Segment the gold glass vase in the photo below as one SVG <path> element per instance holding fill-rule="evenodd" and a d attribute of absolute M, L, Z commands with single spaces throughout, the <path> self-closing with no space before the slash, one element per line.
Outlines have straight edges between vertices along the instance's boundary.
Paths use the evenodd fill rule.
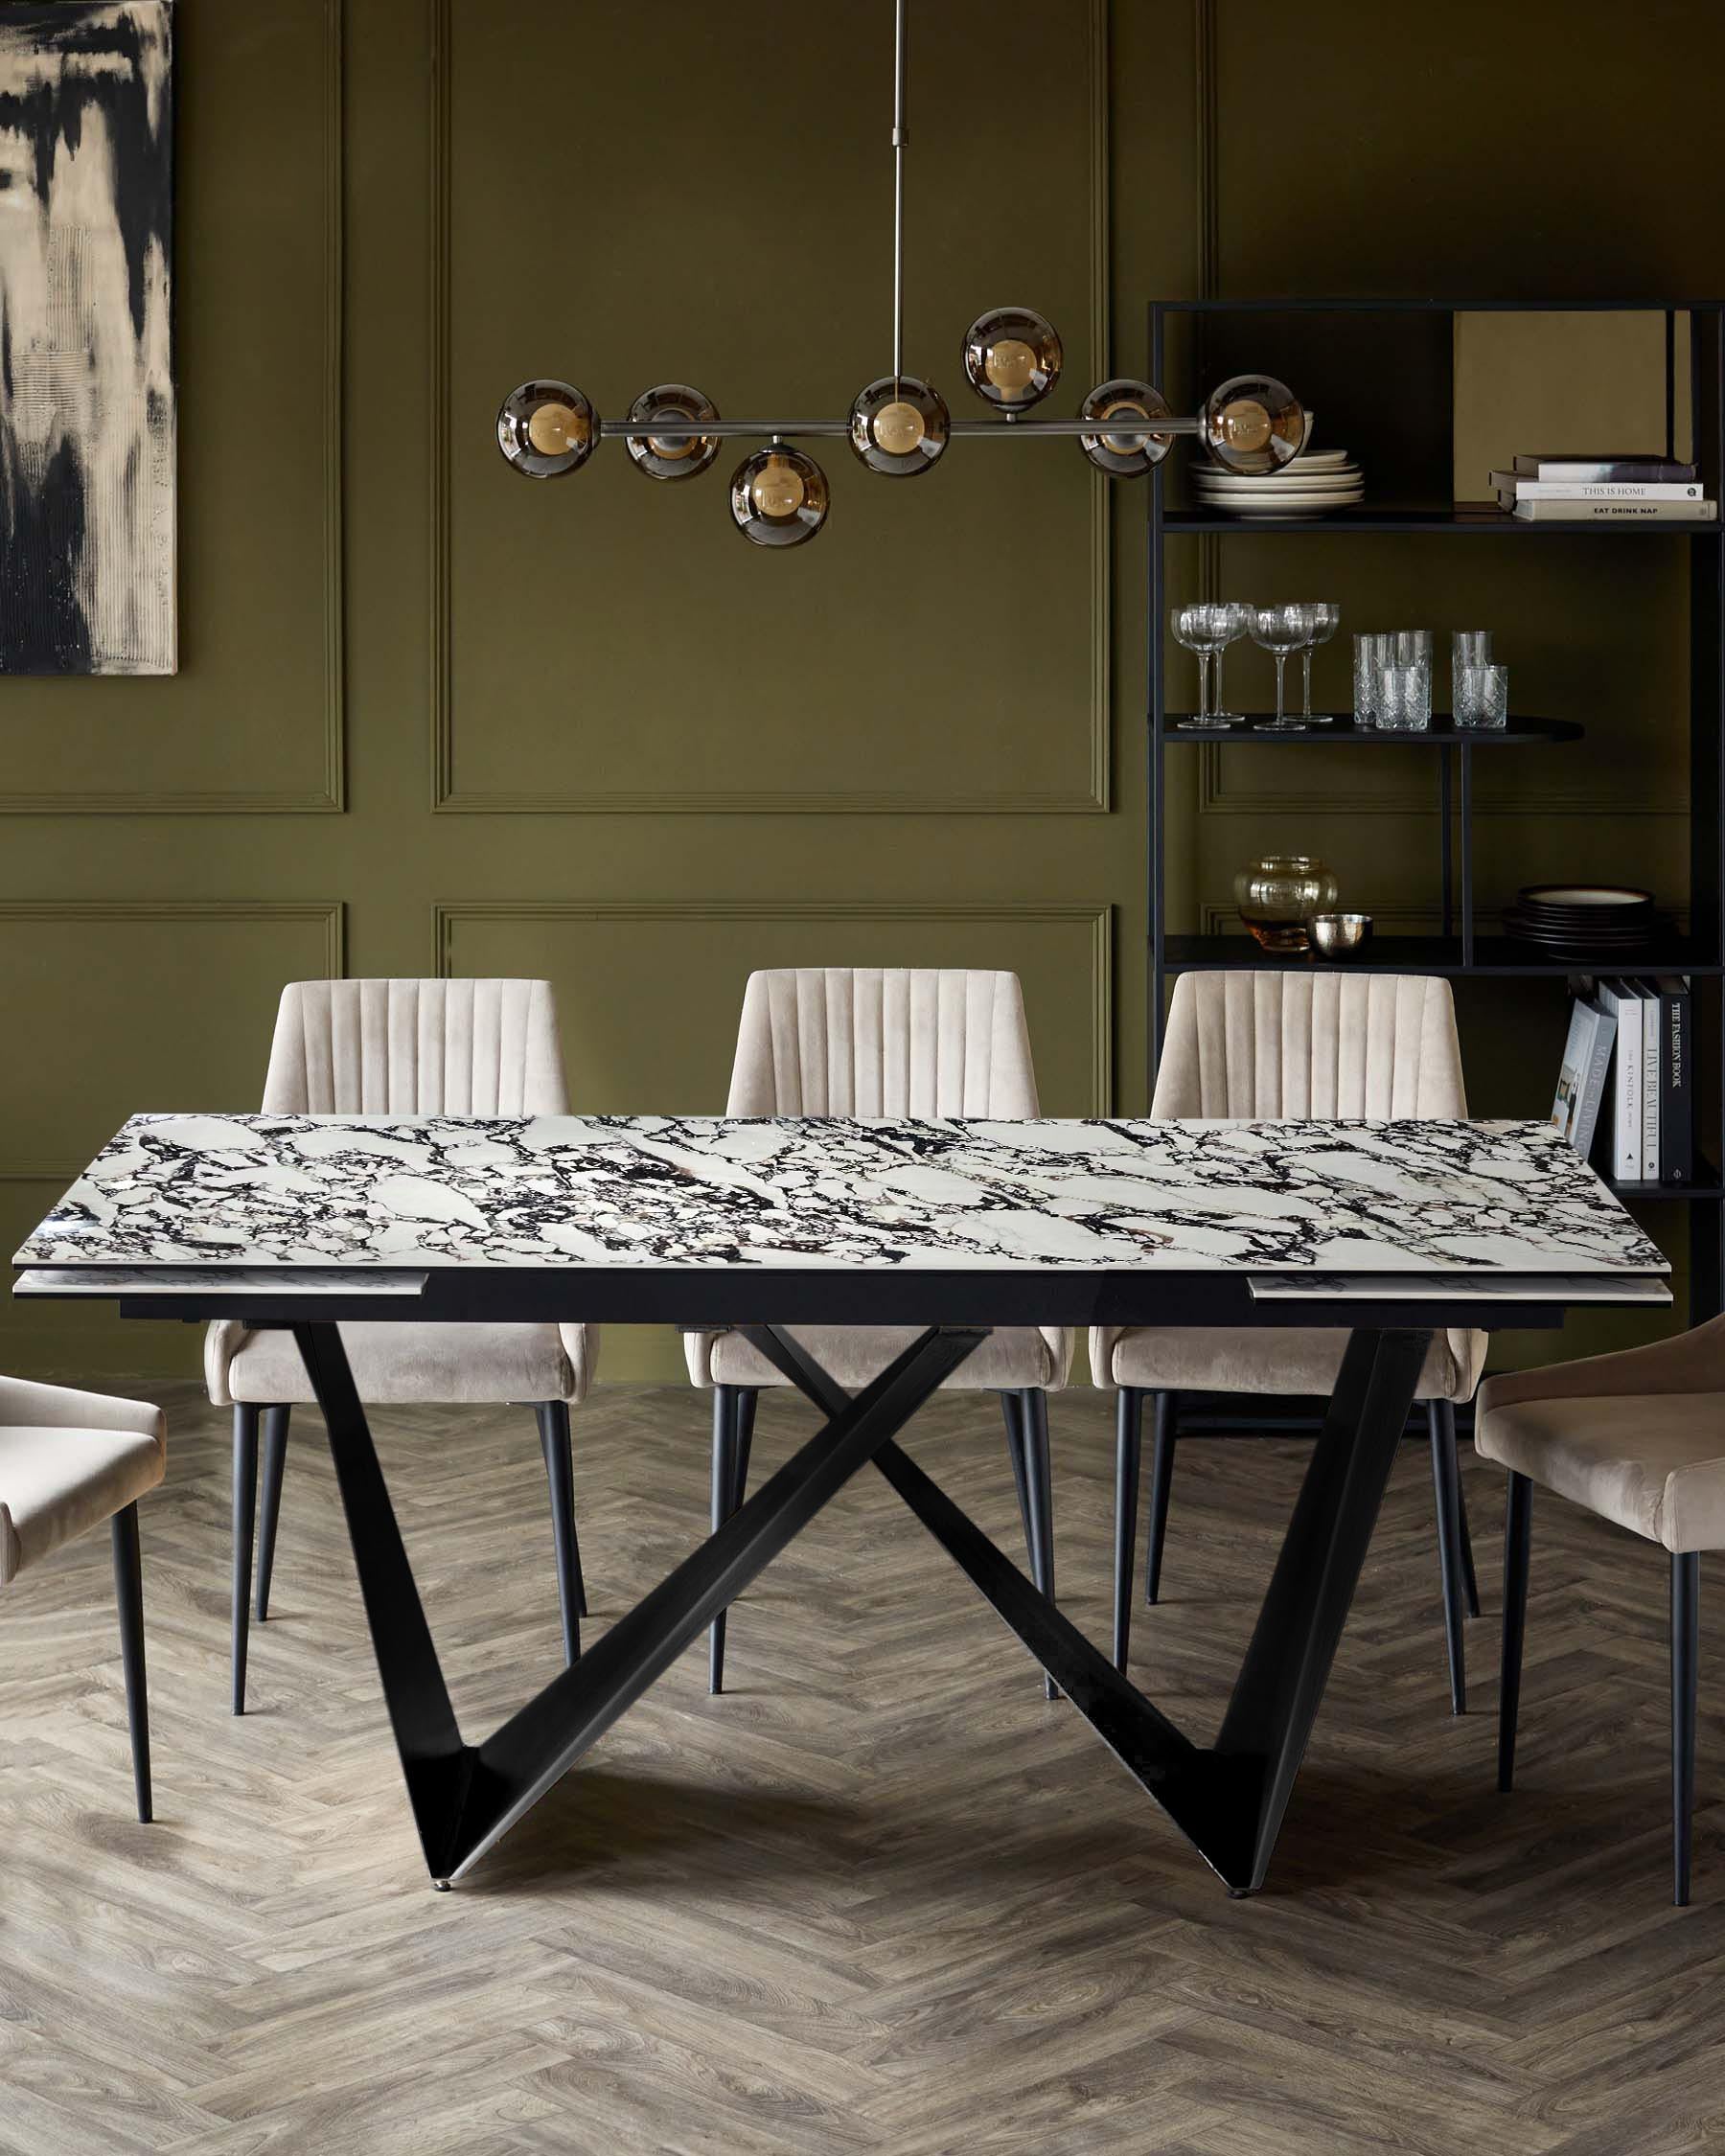
<path fill-rule="evenodd" d="M 1332 871 L 1317 858 L 1293 855 L 1264 855 L 1251 862 L 1234 876 L 1234 896 L 1242 922 L 1263 950 L 1283 954 L 1303 952 L 1310 948 L 1304 923 L 1314 914 L 1335 909 L 1340 887 Z"/>

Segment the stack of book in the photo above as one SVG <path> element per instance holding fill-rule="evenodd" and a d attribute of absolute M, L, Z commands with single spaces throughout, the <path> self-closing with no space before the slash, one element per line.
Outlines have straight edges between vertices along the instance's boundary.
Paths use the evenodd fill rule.
<path fill-rule="evenodd" d="M 1668 975 L 1657 979 L 1599 978 L 1590 995 L 1575 1000 L 1551 1120 L 1584 1156 L 1598 1155 L 1598 1164 L 1618 1182 L 1690 1184 L 1695 1177 L 1693 1037 L 1689 978 Z"/>
<path fill-rule="evenodd" d="M 1648 455 L 1555 455 L 1532 453 L 1513 457 L 1513 470 L 1489 473 L 1499 505 L 1522 520 L 1545 522 L 1716 521 L 1718 504 L 1706 496 L 1694 464 Z"/>

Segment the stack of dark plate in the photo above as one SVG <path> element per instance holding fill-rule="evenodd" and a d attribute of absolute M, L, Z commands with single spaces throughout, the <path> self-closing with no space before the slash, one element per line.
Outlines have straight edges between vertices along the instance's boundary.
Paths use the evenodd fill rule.
<path fill-rule="evenodd" d="M 1656 913 L 1652 894 L 1643 889 L 1609 885 L 1565 884 L 1524 887 L 1503 916 L 1505 930 L 1512 939 L 1535 946 L 1556 956 L 1597 956 L 1603 959 L 1631 958 L 1644 952 L 1669 929 L 1669 922 Z"/>

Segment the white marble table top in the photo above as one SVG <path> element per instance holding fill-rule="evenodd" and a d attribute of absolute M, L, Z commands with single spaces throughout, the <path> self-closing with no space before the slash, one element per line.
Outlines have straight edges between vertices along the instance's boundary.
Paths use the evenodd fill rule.
<path fill-rule="evenodd" d="M 915 1269 L 1024 1273 L 1134 1270 L 1661 1273 L 1668 1263 L 1599 1180 L 1550 1126 L 1539 1122 L 732 1119 L 650 1116 L 500 1118 L 157 1113 L 132 1117 L 24 1244 L 13 1262 L 30 1267 Z"/>

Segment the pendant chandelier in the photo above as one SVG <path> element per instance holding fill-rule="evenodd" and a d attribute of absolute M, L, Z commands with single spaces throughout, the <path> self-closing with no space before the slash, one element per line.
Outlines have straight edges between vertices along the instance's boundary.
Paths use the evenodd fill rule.
<path fill-rule="evenodd" d="M 1233 474 L 1275 471 L 1297 456 L 1305 442 L 1306 415 L 1287 385 L 1267 376 L 1236 376 L 1213 389 L 1196 417 L 1177 417 L 1155 385 L 1134 378 L 1110 378 L 1089 392 L 1074 418 L 1026 417 L 1055 387 L 1064 366 L 1062 341 L 1051 323 L 1028 307 L 992 308 L 970 324 L 959 350 L 964 378 L 993 416 L 954 420 L 940 392 L 903 364 L 903 255 L 907 0 L 894 0 L 892 369 L 860 390 L 843 419 L 724 421 L 710 399 L 686 383 L 660 383 L 638 396 L 624 420 L 604 420 L 588 397 L 566 380 L 535 378 L 519 385 L 501 405 L 495 425 L 499 449 L 515 471 L 535 480 L 563 478 L 581 469 L 604 437 L 621 437 L 633 463 L 648 478 L 670 483 L 693 478 L 715 463 L 724 441 L 737 437 L 764 442 L 736 467 L 729 483 L 729 514 L 743 537 L 762 547 L 796 546 L 816 537 L 828 517 L 829 489 L 825 471 L 796 442 L 843 438 L 865 469 L 889 477 L 912 477 L 933 469 L 954 438 L 1076 438 L 1089 463 L 1111 477 L 1139 478 L 1160 465 L 1177 435 L 1195 435 L 1210 459 Z"/>

